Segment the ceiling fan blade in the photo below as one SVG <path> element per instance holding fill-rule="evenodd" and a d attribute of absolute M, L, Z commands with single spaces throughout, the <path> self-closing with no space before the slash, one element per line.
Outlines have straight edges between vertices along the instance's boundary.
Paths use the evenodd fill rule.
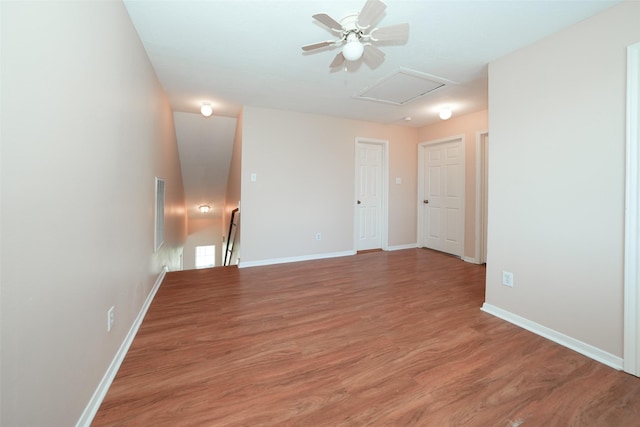
<path fill-rule="evenodd" d="M 398 24 L 380 28 L 373 29 L 369 35 L 371 40 L 375 41 L 394 42 L 403 43 L 408 40 L 409 32 L 409 26 L 408 22 L 403 24 Z"/>
<path fill-rule="evenodd" d="M 321 13 L 311 16 L 315 19 L 331 29 L 340 32 L 344 31 L 340 23 L 335 20 L 325 13 Z"/>
<path fill-rule="evenodd" d="M 326 47 L 334 44 L 336 42 L 332 41 L 323 41 L 325 42 L 320 42 L 308 45 L 303 46 L 302 49 L 304 51 L 309 51 Z"/>
<path fill-rule="evenodd" d="M 335 68 L 339 67 L 344 63 L 345 59 L 345 58 L 342 52 L 339 52 L 336 56 L 332 62 L 329 67 L 331 68 Z"/>
<path fill-rule="evenodd" d="M 379 0 L 367 0 L 361 11 L 358 16 L 357 21 L 358 26 L 363 29 L 368 27 L 377 21 L 381 16 L 386 8 L 386 4 Z"/>
<path fill-rule="evenodd" d="M 384 60 L 385 56 L 384 52 L 372 45 L 366 44 L 364 48 L 363 56 L 363 60 L 370 68 L 374 69 L 381 65 Z"/>

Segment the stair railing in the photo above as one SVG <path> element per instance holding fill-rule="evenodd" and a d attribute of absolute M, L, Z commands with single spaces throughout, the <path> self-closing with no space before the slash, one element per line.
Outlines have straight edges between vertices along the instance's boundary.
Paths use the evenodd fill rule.
<path fill-rule="evenodd" d="M 232 210 L 232 212 L 229 227 L 229 231 L 228 233 L 226 250 L 224 259 L 223 266 L 227 266 L 231 259 L 233 251 L 233 247 L 234 245 L 237 232 L 236 214 L 240 209 L 236 208 Z"/>

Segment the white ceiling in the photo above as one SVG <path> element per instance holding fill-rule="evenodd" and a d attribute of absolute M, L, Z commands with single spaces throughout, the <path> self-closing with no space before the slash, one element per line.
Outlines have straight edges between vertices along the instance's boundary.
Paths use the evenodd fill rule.
<path fill-rule="evenodd" d="M 206 118 L 200 114 L 180 112 L 174 112 L 174 120 L 187 207 L 189 217 L 196 218 L 217 217 L 221 216 L 230 164 L 237 118 L 211 116 Z M 208 205 L 212 208 L 211 212 L 204 214 L 197 209 L 202 205 Z"/>
<path fill-rule="evenodd" d="M 307 0 L 211 0 L 207 1 L 125 0 L 125 5 L 175 112 L 198 114 L 201 102 L 211 102 L 216 116 L 236 118 L 243 105 L 255 106 L 335 116 L 353 119 L 420 127 L 436 122 L 439 108 L 445 105 L 452 107 L 454 117 L 487 108 L 487 64 L 507 54 L 617 4 L 621 1 L 583 1 L 579 0 L 533 1 L 463 1 L 385 0 L 387 8 L 377 27 L 409 22 L 410 32 L 407 44 L 380 46 L 386 55 L 384 63 L 374 71 L 362 63 L 350 63 L 348 70 L 331 71 L 329 65 L 340 48 L 332 47 L 305 53 L 300 49 L 304 45 L 332 39 L 332 33 L 312 18 L 313 14 L 324 12 L 337 20 L 361 9 L 365 1 Z M 363 91 L 402 68 L 456 82 L 401 106 L 355 98 Z M 191 190 L 197 179 L 188 176 L 192 171 L 187 157 L 202 162 L 201 156 L 182 153 L 187 148 L 197 150 L 201 144 L 221 143 L 222 136 L 203 138 L 202 129 L 191 132 L 183 127 L 198 126 L 202 120 L 176 120 L 186 194 L 201 193 L 201 198 L 212 197 L 211 203 L 220 203 L 224 196 Z M 227 145 L 232 144 L 233 134 L 229 134 L 229 121 L 218 131 L 218 120 L 210 119 L 209 133 L 225 135 Z M 201 203 L 188 197 L 187 204 Z M 230 162 L 215 154 L 218 161 Z M 201 181 L 200 186 L 209 186 L 209 182 Z M 409 115 L 412 121 L 402 120 Z"/>

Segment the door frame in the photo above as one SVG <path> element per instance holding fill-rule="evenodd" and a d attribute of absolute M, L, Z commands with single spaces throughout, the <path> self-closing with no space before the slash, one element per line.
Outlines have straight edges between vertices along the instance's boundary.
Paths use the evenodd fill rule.
<path fill-rule="evenodd" d="M 624 266 L 624 322 L 623 367 L 624 371 L 636 376 L 640 376 L 640 339 L 638 335 L 640 331 L 640 198 L 637 194 L 640 190 L 640 42 L 627 47 L 627 106 L 626 129 L 626 142 L 625 205 L 625 243 Z"/>
<path fill-rule="evenodd" d="M 475 231 L 475 255 L 474 262 L 478 264 L 486 263 L 486 252 L 487 244 L 486 240 L 487 232 L 486 233 L 488 219 L 483 208 L 488 202 L 488 188 L 487 184 L 488 166 L 488 130 L 476 131 L 476 180 Z"/>
<path fill-rule="evenodd" d="M 460 134 L 438 139 L 422 142 L 418 144 L 418 168 L 417 203 L 417 247 L 421 248 L 424 247 L 423 234 L 424 229 L 423 218 L 421 214 L 421 209 L 423 209 L 422 196 L 424 193 L 424 176 L 425 172 L 424 155 L 424 151 L 427 147 L 439 144 L 445 144 L 451 142 L 460 141 L 461 147 L 461 154 L 463 162 L 460 179 L 462 183 L 461 196 L 462 203 L 461 210 L 461 228 L 462 232 L 461 243 L 461 251 L 460 258 L 464 259 L 465 246 L 466 202 L 466 165 L 465 134 Z"/>
<path fill-rule="evenodd" d="M 382 165 L 380 180 L 382 189 L 381 200 L 380 232 L 381 236 L 381 250 L 388 250 L 388 202 L 389 180 L 389 141 L 363 137 L 356 137 L 354 145 L 354 185 L 353 210 L 353 225 L 354 223 L 353 238 L 354 252 L 358 251 L 358 235 L 359 217 L 356 208 L 359 179 L 358 172 L 358 147 L 359 143 L 380 145 L 382 148 L 382 157 L 381 161 Z"/>

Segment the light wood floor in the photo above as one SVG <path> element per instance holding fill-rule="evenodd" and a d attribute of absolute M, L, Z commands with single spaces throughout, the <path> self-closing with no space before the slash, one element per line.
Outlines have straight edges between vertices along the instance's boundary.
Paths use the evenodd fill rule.
<path fill-rule="evenodd" d="M 615 370 L 480 311 L 484 298 L 484 268 L 446 255 L 422 249 L 389 252 L 377 252 L 341 258 L 243 269 L 233 267 L 168 273 L 94 421 L 93 426 L 405 426 L 640 426 L 640 379 Z"/>

